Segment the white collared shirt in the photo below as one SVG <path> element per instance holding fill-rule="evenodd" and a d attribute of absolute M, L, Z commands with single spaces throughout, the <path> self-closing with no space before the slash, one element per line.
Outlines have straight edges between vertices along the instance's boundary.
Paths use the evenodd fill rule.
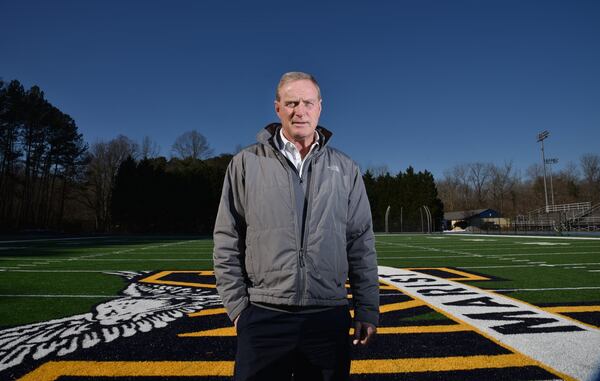
<path fill-rule="evenodd" d="M 281 139 L 276 139 L 280 151 L 294 166 L 298 171 L 300 178 L 302 175 L 303 167 L 306 160 L 314 149 L 319 146 L 319 142 L 320 138 L 319 134 L 315 130 L 315 138 L 313 143 L 310 148 L 308 153 L 303 159 L 300 154 L 300 153 L 294 144 L 287 139 L 286 138 L 283 133 L 283 129 L 281 127 L 279 130 L 279 138 Z"/>

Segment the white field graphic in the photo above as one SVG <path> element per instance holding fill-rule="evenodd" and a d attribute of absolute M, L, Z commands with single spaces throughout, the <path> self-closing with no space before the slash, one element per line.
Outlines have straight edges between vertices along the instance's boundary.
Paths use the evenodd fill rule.
<path fill-rule="evenodd" d="M 397 288 L 407 295 L 425 302 L 448 316 L 471 326 L 476 330 L 539 362 L 556 371 L 580 380 L 589 380 L 600 366 L 600 330 L 553 313 L 546 312 L 532 305 L 504 296 L 453 281 L 415 271 L 379 266 L 379 276 L 381 281 Z"/>

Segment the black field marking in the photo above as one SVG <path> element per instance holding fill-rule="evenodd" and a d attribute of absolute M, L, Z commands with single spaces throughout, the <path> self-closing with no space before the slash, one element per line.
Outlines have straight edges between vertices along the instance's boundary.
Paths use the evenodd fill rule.
<path fill-rule="evenodd" d="M 168 285 L 188 287 L 215 288 L 215 279 L 212 271 L 196 271 L 184 270 L 182 271 L 164 271 L 153 274 L 140 280 L 140 282 Z"/>
<path fill-rule="evenodd" d="M 416 325 L 420 326 L 441 325 L 455 325 L 455 322 L 442 315 L 438 315 L 440 318 L 432 318 L 424 320 L 405 320 L 407 319 L 416 317 L 434 312 L 429 306 L 421 306 L 404 310 L 388 312 L 380 315 L 380 322 L 379 326 L 383 327 L 414 326 Z"/>
<path fill-rule="evenodd" d="M 366 348 L 354 348 L 353 353 L 353 359 L 359 360 L 364 359 L 428 358 L 435 357 L 489 355 L 509 354 L 511 352 L 488 339 L 474 332 L 450 332 L 448 333 L 439 333 L 431 334 L 427 333 L 415 334 L 404 334 L 400 336 L 392 335 L 379 335 L 373 344 Z"/>
<path fill-rule="evenodd" d="M 600 328 L 600 312 L 574 312 L 570 313 L 561 313 L 571 318 L 582 322 L 586 324 Z"/>
<path fill-rule="evenodd" d="M 58 381 L 192 381 L 196 380 L 209 381 L 231 381 L 231 377 L 204 376 L 204 377 L 193 376 L 187 377 L 86 377 L 78 376 L 76 377 L 62 376 L 56 379 Z M 537 380 L 536 378 L 531 380 Z"/>
<path fill-rule="evenodd" d="M 577 307 L 584 306 L 596 306 L 600 305 L 600 299 L 596 301 L 573 302 L 547 303 L 543 303 L 537 304 L 537 306 L 543 309 L 549 307 L 554 307 L 573 306 Z"/>
<path fill-rule="evenodd" d="M 381 374 L 368 375 L 368 374 L 353 375 L 351 380 L 358 381 L 474 381 L 497 380 L 515 381 L 528 380 L 555 380 L 556 376 L 541 368 L 529 366 L 525 367 L 500 368 L 492 369 L 479 369 L 460 371 L 426 372 L 428 373 L 418 372 L 413 373 Z"/>

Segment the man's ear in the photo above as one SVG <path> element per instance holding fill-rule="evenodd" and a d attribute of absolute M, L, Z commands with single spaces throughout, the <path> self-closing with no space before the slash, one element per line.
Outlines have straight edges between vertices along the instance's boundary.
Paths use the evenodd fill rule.
<path fill-rule="evenodd" d="M 278 101 L 276 99 L 274 102 L 274 108 L 276 113 L 277 113 L 278 115 L 279 111 L 280 106 Z"/>

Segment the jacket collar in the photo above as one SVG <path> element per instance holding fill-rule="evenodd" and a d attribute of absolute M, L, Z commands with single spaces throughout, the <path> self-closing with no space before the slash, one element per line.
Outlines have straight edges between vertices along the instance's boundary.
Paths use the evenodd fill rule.
<path fill-rule="evenodd" d="M 261 130 L 259 132 L 256 137 L 258 142 L 276 148 L 275 140 L 275 135 L 281 126 L 281 123 L 271 123 Z M 317 126 L 316 130 L 320 137 L 320 142 L 322 148 L 327 145 L 333 134 L 332 132 L 321 126 Z"/>

